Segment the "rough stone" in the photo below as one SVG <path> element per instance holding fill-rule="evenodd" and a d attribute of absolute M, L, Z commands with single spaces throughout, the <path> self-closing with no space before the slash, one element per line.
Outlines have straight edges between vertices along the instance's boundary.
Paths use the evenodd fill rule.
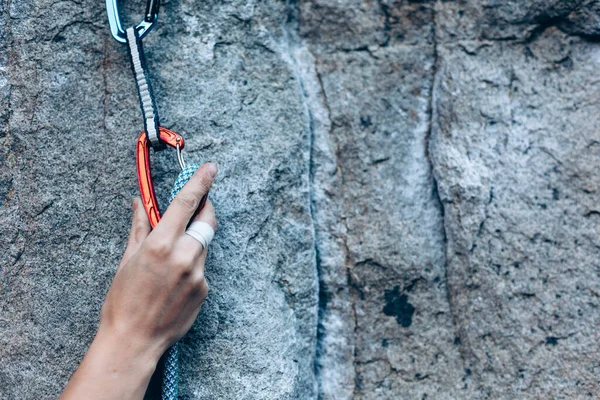
<path fill-rule="evenodd" d="M 188 160 L 218 162 L 221 170 L 212 194 L 219 220 L 219 231 L 211 249 L 206 275 L 212 292 L 196 325 L 182 346 L 182 398 L 301 398 L 314 396 L 313 364 L 317 313 L 317 284 L 312 222 L 309 207 L 309 147 L 307 123 L 297 83 L 278 49 L 286 14 L 280 3 L 258 6 L 239 4 L 173 2 L 162 6 L 160 27 L 148 37 L 145 46 L 163 124 L 186 136 Z M 126 49 L 110 38 L 102 1 L 79 5 L 43 1 L 6 3 L 2 27 L 9 55 L 2 60 L 8 87 L 8 116 L 3 127 L 5 155 L 3 168 L 10 171 L 1 209 L 3 248 L 0 342 L 0 357 L 8 367 L 0 375 L 0 398 L 53 398 L 60 392 L 94 336 L 99 309 L 125 244 L 130 216 L 130 202 L 136 191 L 134 143 L 142 125 Z M 154 156 L 159 194 L 163 203 L 178 169 L 174 151 Z"/>
<path fill-rule="evenodd" d="M 182 399 L 435 399 L 592 398 L 598 395 L 600 268 L 597 259 L 599 244 L 599 113 L 600 3 L 594 0 L 458 1 L 348 0 L 308 0 L 265 2 L 174 0 L 162 5 L 159 25 L 144 42 L 162 124 L 185 135 L 188 160 L 217 162 L 221 169 L 212 195 L 220 225 L 206 266 L 211 292 L 199 319 L 182 343 Z M 109 38 L 103 2 L 55 2 L 48 0 L 2 0 L 0 8 L 0 278 L 0 399 L 56 398 L 93 338 L 102 301 L 124 247 L 136 185 L 133 143 L 142 124 L 125 48 Z M 172 151 L 153 157 L 157 188 L 162 204 L 178 169 Z M 123 11 L 134 22 L 144 5 L 127 3 Z"/>
<path fill-rule="evenodd" d="M 600 323 L 597 316 L 599 281 L 596 257 L 598 226 L 595 215 L 598 178 L 595 174 L 598 152 L 596 147 L 599 124 L 591 115 L 599 110 L 595 100 L 599 93 L 593 72 L 598 66 L 598 47 L 550 28 L 531 44 L 491 43 L 478 49 L 475 58 L 455 44 L 445 44 L 439 47 L 441 61 L 435 100 L 436 111 L 432 148 L 436 177 L 445 212 L 450 302 L 458 332 L 461 353 L 481 394 L 493 398 L 579 398 L 598 392 L 598 380 L 594 377 L 595 361 L 598 357 L 597 334 L 592 327 Z"/>

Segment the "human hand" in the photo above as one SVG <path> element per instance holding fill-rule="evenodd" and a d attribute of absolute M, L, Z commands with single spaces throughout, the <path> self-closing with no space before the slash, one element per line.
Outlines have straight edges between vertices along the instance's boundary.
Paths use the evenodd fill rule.
<path fill-rule="evenodd" d="M 141 201 L 136 199 L 133 205 L 134 213 L 128 244 L 102 308 L 99 327 L 96 336 L 86 356 L 63 393 L 61 399 L 94 398 L 90 393 L 99 393 L 97 398 L 141 398 L 161 355 L 190 329 L 208 292 L 208 287 L 204 274 L 204 268 L 207 252 L 197 240 L 185 234 L 186 227 L 192 221 L 204 221 L 216 229 L 216 220 L 212 203 L 208 200 L 198 215 L 194 217 L 203 196 L 208 193 L 217 171 L 216 164 L 207 163 L 200 168 L 175 198 L 154 230 L 152 231 Z"/>
<path fill-rule="evenodd" d="M 208 292 L 208 288 L 204 274 L 204 265 L 207 253 L 198 241 L 184 233 L 202 198 L 208 191 L 217 172 L 216 165 L 206 164 L 198 170 L 173 201 L 154 230 L 150 231 L 148 220 L 140 201 L 134 202 L 134 214 L 129 242 L 102 309 L 99 331 L 106 330 L 117 336 L 126 335 L 157 349 L 161 353 L 183 336 L 192 325 Z M 216 221 L 212 204 L 209 200 L 194 220 L 207 222 L 216 230 Z"/>

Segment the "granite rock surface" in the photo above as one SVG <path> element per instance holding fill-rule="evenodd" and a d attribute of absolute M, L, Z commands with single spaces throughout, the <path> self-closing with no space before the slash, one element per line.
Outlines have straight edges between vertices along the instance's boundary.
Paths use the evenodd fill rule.
<path fill-rule="evenodd" d="M 211 291 L 201 314 L 181 346 L 181 399 L 594 399 L 599 395 L 600 191 L 600 102 L 600 2 L 593 0 L 454 1 L 362 0 L 218 1 L 172 0 L 161 6 L 158 28 L 143 40 L 162 124 L 186 136 L 186 158 L 196 162 L 214 161 L 221 167 L 212 195 L 220 225 L 206 265 Z M 126 49 L 111 38 L 102 1 L 1 0 L 0 5 L 0 355 L 0 399 L 50 399 L 58 396 L 92 340 L 101 306 L 127 239 L 131 200 L 137 193 L 133 144 L 142 124 Z M 178 168 L 173 151 L 153 156 L 157 190 L 163 205 Z M 139 19 L 143 4 L 122 4 L 126 21 Z"/>

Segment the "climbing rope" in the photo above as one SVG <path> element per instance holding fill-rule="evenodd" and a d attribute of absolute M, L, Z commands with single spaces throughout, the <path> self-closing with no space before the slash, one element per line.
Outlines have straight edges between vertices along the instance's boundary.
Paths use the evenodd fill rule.
<path fill-rule="evenodd" d="M 152 91 L 141 39 L 153 28 L 157 21 L 158 15 L 159 0 L 148 0 L 145 16 L 140 23 L 125 30 L 122 28 L 118 11 L 117 0 L 106 0 L 107 13 L 112 36 L 119 42 L 127 45 L 140 103 L 143 119 L 144 129 L 138 137 L 136 149 L 136 164 L 142 202 L 153 229 L 160 220 L 160 213 L 153 185 L 150 164 L 150 146 L 156 152 L 164 149 L 168 146 L 177 149 L 177 159 L 181 168 L 181 172 L 177 178 L 171 192 L 169 203 L 171 202 L 200 166 L 196 164 L 186 165 L 183 159 L 182 151 L 184 147 L 184 140 L 179 134 L 160 126 L 158 112 Z M 165 400 L 176 400 L 178 396 L 178 378 L 179 370 L 178 353 L 179 343 L 175 343 L 163 356 L 161 398 Z M 206 194 L 199 205 L 201 209 L 206 201 Z"/>
<path fill-rule="evenodd" d="M 162 395 L 162 400 L 175 400 L 178 396 L 178 388 L 179 360 L 178 356 L 179 350 L 179 344 L 175 343 L 172 347 L 168 349 L 163 358 Z M 184 167 L 178 176 L 171 191 L 169 202 L 170 204 L 175 197 L 189 180 L 200 166 L 199 164 L 189 164 Z"/>

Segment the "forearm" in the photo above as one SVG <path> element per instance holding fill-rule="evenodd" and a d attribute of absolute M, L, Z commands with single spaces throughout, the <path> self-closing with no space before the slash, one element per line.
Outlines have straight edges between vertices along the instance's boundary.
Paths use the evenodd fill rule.
<path fill-rule="evenodd" d="M 83 360 L 62 394 L 60 400 L 88 399 L 93 400 L 142 399 L 161 354 L 161 348 L 126 336 L 104 331 L 101 327 Z"/>

